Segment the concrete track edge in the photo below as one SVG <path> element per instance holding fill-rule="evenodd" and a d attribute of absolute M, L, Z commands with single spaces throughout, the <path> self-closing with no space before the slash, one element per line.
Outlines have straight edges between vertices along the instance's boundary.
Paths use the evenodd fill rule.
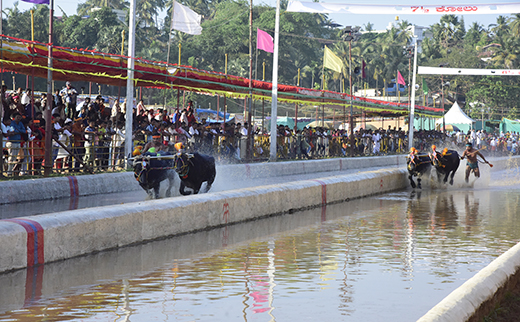
<path fill-rule="evenodd" d="M 111 173 L 35 179 L 5 181 L 0 183 L 0 204 L 73 197 L 129 191 L 141 189 L 135 180 L 133 172 L 122 172 L 120 173 Z M 393 155 L 391 156 L 344 158 L 266 163 L 223 165 L 217 165 L 217 177 L 224 177 L 228 179 L 244 178 L 253 179 L 257 178 L 334 171 L 363 168 L 376 167 L 405 166 L 406 160 L 405 155 Z"/>
<path fill-rule="evenodd" d="M 406 169 L 384 169 L 351 175 L 345 175 L 266 186 L 212 193 L 85 209 L 0 221 L 0 272 L 56 261 L 101 251 L 221 226 L 309 208 L 404 188 L 407 184 Z"/>

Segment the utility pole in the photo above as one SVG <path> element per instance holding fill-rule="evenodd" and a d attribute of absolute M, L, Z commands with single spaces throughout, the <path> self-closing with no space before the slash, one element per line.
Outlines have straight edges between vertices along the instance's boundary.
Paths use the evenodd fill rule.
<path fill-rule="evenodd" d="M 355 141 L 354 139 L 353 116 L 353 95 L 352 72 L 352 65 L 351 46 L 353 39 L 355 42 L 360 35 L 358 32 L 360 28 L 356 27 L 346 26 L 343 31 L 342 39 L 349 42 L 349 79 L 350 93 L 349 91 L 350 99 L 350 111 L 349 122 L 350 132 L 349 136 L 350 148 L 350 155 L 354 157 L 354 145 Z"/>

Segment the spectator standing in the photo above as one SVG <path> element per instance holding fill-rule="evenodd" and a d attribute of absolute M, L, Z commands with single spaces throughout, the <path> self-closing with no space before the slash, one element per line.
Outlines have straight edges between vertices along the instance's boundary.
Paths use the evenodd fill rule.
<path fill-rule="evenodd" d="M 32 133 L 35 138 L 32 142 L 33 156 L 33 175 L 37 175 L 40 174 L 40 170 L 42 166 L 44 158 L 45 150 L 45 119 L 35 119 L 33 122 L 33 126 Z"/>
<path fill-rule="evenodd" d="M 139 101 L 137 105 L 137 115 L 142 115 L 143 112 L 146 112 L 146 108 L 142 99 L 140 100 Z M 125 103 L 126 103 L 126 99 L 125 98 Z M 126 104 L 125 105 L 126 108 Z"/>
<path fill-rule="evenodd" d="M 8 150 L 9 156 L 8 175 L 13 175 L 13 170 L 17 161 L 18 156 L 21 148 L 22 135 L 26 135 L 26 130 L 22 122 L 22 114 L 16 112 L 11 115 L 11 122 L 7 129 L 7 141 L 6 146 Z"/>
<path fill-rule="evenodd" d="M 76 109 L 78 92 L 77 91 L 71 84 L 68 80 L 66 83 L 66 87 L 60 91 L 61 98 L 62 97 L 63 97 L 63 101 L 65 104 L 66 117 L 73 119 L 75 118 L 77 113 Z"/>
<path fill-rule="evenodd" d="M 1 101 L 0 108 L 0 122 L 6 118 L 10 119 L 10 113 L 8 116 L 9 104 L 9 103 L 7 99 L 7 87 L 6 85 L 2 85 L 0 91 L 0 96 Z"/>
<path fill-rule="evenodd" d="M 84 144 L 85 140 L 84 133 L 84 129 L 85 127 L 82 118 L 77 118 L 71 126 L 71 133 L 73 134 L 73 138 L 72 143 L 73 143 L 72 150 L 74 156 L 73 172 L 79 172 L 80 168 L 80 159 L 84 159 Z"/>
<path fill-rule="evenodd" d="M 52 108 L 54 108 L 60 105 L 64 104 L 64 102 L 60 94 L 60 92 L 59 90 L 55 90 L 55 93 L 53 95 L 53 104 Z"/>
<path fill-rule="evenodd" d="M 32 97 L 30 88 L 28 88 L 22 93 L 21 100 L 21 104 L 24 108 L 25 117 L 34 118 L 33 107 L 31 103 L 31 99 Z"/>
<path fill-rule="evenodd" d="M 85 144 L 84 142 L 85 150 L 85 156 L 84 161 L 87 165 L 92 167 L 93 166 L 95 149 L 95 144 L 98 132 L 97 133 L 96 122 L 93 120 L 89 120 L 88 124 L 89 124 L 85 129 L 84 134 L 85 132 Z"/>

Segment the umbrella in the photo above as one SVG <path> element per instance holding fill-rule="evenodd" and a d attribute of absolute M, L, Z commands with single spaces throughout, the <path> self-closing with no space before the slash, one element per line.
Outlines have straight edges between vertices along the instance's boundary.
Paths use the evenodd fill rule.
<path fill-rule="evenodd" d="M 450 124 L 446 124 L 444 130 L 447 131 L 451 132 L 460 131 L 460 129 L 456 126 Z"/>

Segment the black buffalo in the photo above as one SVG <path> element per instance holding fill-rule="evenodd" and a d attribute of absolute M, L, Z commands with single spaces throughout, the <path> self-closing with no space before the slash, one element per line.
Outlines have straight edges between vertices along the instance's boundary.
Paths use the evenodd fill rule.
<path fill-rule="evenodd" d="M 410 181 L 412 188 L 416 188 L 416 185 L 413 179 L 414 176 L 417 176 L 417 187 L 421 190 L 421 177 L 426 174 L 430 174 L 432 164 L 430 159 L 428 155 L 417 155 L 413 154 L 408 157 L 407 163 L 407 167 L 409 175 L 408 177 Z"/>
<path fill-rule="evenodd" d="M 459 166 L 460 162 L 460 157 L 457 151 L 453 150 L 449 150 L 445 149 L 442 153 L 434 152 L 430 155 L 431 161 L 437 172 L 439 183 L 441 180 L 442 175 L 444 175 L 443 183 L 448 183 L 448 177 L 450 177 L 449 185 L 453 185 L 453 178 Z"/>
<path fill-rule="evenodd" d="M 193 189 L 193 193 L 197 194 L 199 191 L 203 182 L 208 183 L 204 192 L 208 192 L 213 184 L 216 175 L 215 160 L 212 156 L 204 155 L 197 153 L 190 154 L 188 153 L 180 152 L 176 155 L 175 162 L 175 170 L 178 174 L 181 180 L 179 191 L 182 195 L 188 195 L 192 192 L 184 190 L 187 187 Z"/>
<path fill-rule="evenodd" d="M 158 158 L 158 154 L 154 153 L 147 153 L 135 157 L 133 164 L 134 168 L 134 175 L 139 184 L 147 193 L 150 197 L 155 199 L 159 198 L 160 183 L 168 178 L 169 184 L 166 193 L 166 197 L 170 197 L 175 178 L 174 161 L 173 155 L 168 152 L 161 151 L 159 156 L 164 156 L 168 157 L 164 159 Z"/>

